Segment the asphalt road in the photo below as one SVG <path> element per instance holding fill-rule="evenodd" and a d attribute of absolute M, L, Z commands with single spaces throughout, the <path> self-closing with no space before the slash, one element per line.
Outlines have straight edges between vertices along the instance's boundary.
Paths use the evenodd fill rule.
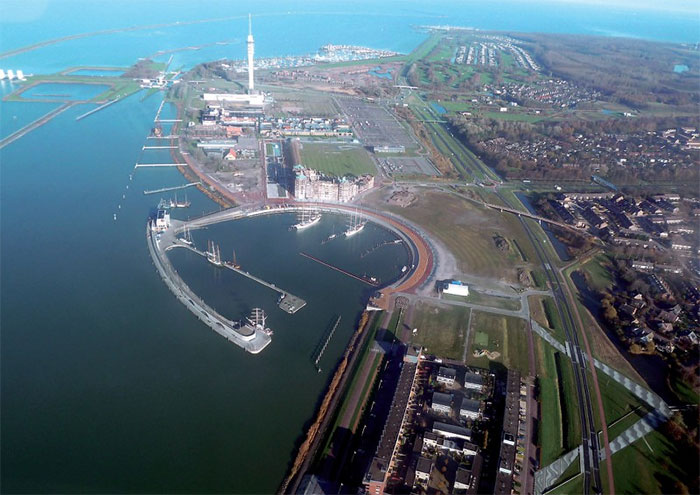
<path fill-rule="evenodd" d="M 534 248 L 552 288 L 557 309 L 564 327 L 567 341 L 571 354 L 571 360 L 574 370 L 574 380 L 579 406 L 579 411 L 582 433 L 583 463 L 583 493 L 602 493 L 599 459 L 599 448 L 589 387 L 586 372 L 585 359 L 581 350 L 571 310 L 561 287 L 561 281 L 538 237 L 533 234 L 525 219 L 518 217 L 532 243 Z M 510 206 L 507 200 L 499 194 L 504 203 Z"/>

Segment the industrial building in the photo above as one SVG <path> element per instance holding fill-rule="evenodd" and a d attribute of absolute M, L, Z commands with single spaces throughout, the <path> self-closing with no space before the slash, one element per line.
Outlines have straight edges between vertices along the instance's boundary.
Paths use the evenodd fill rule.
<path fill-rule="evenodd" d="M 447 294 L 461 296 L 469 296 L 469 291 L 468 286 L 464 284 L 458 280 L 454 280 L 449 282 L 443 290 L 443 294 Z"/>

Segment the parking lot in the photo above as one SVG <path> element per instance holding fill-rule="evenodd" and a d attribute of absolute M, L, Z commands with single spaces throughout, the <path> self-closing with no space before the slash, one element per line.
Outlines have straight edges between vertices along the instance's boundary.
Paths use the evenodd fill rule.
<path fill-rule="evenodd" d="M 401 174 L 410 175 L 442 175 L 432 163 L 427 159 L 423 157 L 395 157 L 383 158 L 377 156 L 379 164 L 387 175 Z"/>
<path fill-rule="evenodd" d="M 365 146 L 403 146 L 407 148 L 415 147 L 416 143 L 413 138 L 385 108 L 376 103 L 370 102 L 355 98 L 339 97 L 335 99 L 352 126 L 357 136 Z"/>

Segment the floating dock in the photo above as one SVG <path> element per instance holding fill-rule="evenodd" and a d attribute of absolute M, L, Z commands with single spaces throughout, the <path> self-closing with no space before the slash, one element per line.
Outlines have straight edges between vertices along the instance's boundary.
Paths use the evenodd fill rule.
<path fill-rule="evenodd" d="M 322 346 L 320 346 L 319 350 L 316 356 L 314 363 L 319 373 L 322 371 L 319 365 L 319 363 L 324 353 L 336 330 L 341 320 L 341 316 L 338 316 L 333 326 L 328 333 Z"/>
<path fill-rule="evenodd" d="M 251 330 L 243 327 L 239 324 L 224 317 L 198 297 L 194 293 L 180 277 L 172 266 L 165 253 L 168 248 L 174 246 L 174 241 L 172 237 L 172 231 L 167 231 L 157 234 L 152 230 L 150 220 L 146 232 L 147 242 L 150 254 L 159 274 L 173 294 L 196 316 L 213 330 L 231 342 L 251 353 L 256 354 L 260 352 L 271 343 L 270 333 L 258 328 Z"/>
<path fill-rule="evenodd" d="M 303 252 L 299 252 L 299 254 L 314 261 L 318 263 L 341 273 L 352 278 L 362 282 L 373 287 L 377 287 L 380 283 L 377 281 L 373 281 L 366 277 L 359 276 L 348 271 L 333 265 L 317 258 L 313 256 Z"/>
<path fill-rule="evenodd" d="M 154 194 L 171 191 L 183 189 L 193 186 L 200 185 L 202 181 L 185 184 L 180 186 L 178 186 L 161 188 L 153 190 L 144 190 L 143 193 L 145 195 Z M 186 164 L 179 164 L 183 166 L 186 166 Z"/>
<path fill-rule="evenodd" d="M 83 114 L 82 114 L 74 119 L 77 121 L 81 120 L 113 104 L 120 100 L 122 98 L 116 98 L 114 99 L 109 101 L 100 106 L 89 111 Z"/>
<path fill-rule="evenodd" d="M 302 299 L 279 287 L 245 271 L 229 263 L 223 262 L 220 266 L 231 270 L 258 283 L 279 293 L 280 297 L 278 301 L 278 307 L 289 314 L 294 314 L 308 304 Z M 165 249 L 177 247 L 185 248 L 206 258 L 208 253 L 199 250 L 192 246 L 180 241 Z"/>

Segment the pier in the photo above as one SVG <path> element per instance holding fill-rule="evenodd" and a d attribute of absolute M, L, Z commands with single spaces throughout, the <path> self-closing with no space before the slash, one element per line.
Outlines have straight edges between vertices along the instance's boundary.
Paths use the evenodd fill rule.
<path fill-rule="evenodd" d="M 78 116 L 75 120 L 78 121 L 83 119 L 115 103 L 120 100 L 120 98 L 116 98 L 112 100 L 110 100 L 102 105 L 98 106 L 98 107 Z"/>
<path fill-rule="evenodd" d="M 234 344 L 253 354 L 261 352 L 265 347 L 271 343 L 271 336 L 263 331 L 257 330 L 253 333 L 241 332 L 237 324 L 221 315 L 194 294 L 184 281 L 179 276 L 165 254 L 163 246 L 167 245 L 172 246 L 174 242 L 173 229 L 156 235 L 152 230 L 149 222 L 146 233 L 149 252 L 159 274 L 173 294 L 198 318 L 216 332 Z"/>
<path fill-rule="evenodd" d="M 341 316 L 339 315 L 330 331 L 327 335 L 323 344 L 318 351 L 314 363 L 319 373 L 323 370 L 319 367 L 319 363 L 324 353 L 336 330 L 341 320 Z"/>
<path fill-rule="evenodd" d="M 179 146 L 171 145 L 163 145 L 161 146 L 144 146 L 143 145 L 142 150 L 150 150 L 169 149 L 177 149 L 178 147 Z"/>
<path fill-rule="evenodd" d="M 397 240 L 387 241 L 378 244 L 367 250 L 360 255 L 361 258 L 368 256 L 368 255 L 384 246 L 400 244 L 403 242 L 401 239 L 395 239 Z"/>
<path fill-rule="evenodd" d="M 318 263 L 341 273 L 364 283 L 373 287 L 377 287 L 379 285 L 378 282 L 374 282 L 364 277 L 359 276 L 348 271 L 333 265 L 317 258 L 304 252 L 300 252 L 299 254 L 314 261 Z"/>
<path fill-rule="evenodd" d="M 71 103 L 67 103 L 49 112 L 43 116 L 25 126 L 6 137 L 0 140 L 0 149 L 20 138 L 35 129 L 45 124 L 58 115 L 74 105 L 76 103 L 72 102 Z"/>
<path fill-rule="evenodd" d="M 186 166 L 186 164 L 180 163 L 136 163 L 134 167 L 135 168 L 144 168 L 171 167 L 175 167 Z"/>
<path fill-rule="evenodd" d="M 233 271 L 258 283 L 275 291 L 280 294 L 280 298 L 278 302 L 278 307 L 289 314 L 294 314 L 305 306 L 306 302 L 302 299 L 277 286 L 228 263 L 224 262 L 219 266 Z M 185 248 L 207 259 L 207 253 L 200 250 L 190 245 L 176 241 L 172 244 L 164 249 L 168 249 L 179 247 Z"/>
<path fill-rule="evenodd" d="M 151 190 L 144 190 L 143 193 L 145 195 L 154 194 L 171 191 L 183 189 L 193 186 L 201 185 L 201 181 L 199 182 L 195 182 L 186 184 L 179 186 L 168 187 Z M 178 164 L 181 166 L 185 166 L 185 164 Z"/>
<path fill-rule="evenodd" d="M 175 139 L 180 137 L 177 135 L 167 135 L 165 136 L 147 136 L 146 139 Z"/>

